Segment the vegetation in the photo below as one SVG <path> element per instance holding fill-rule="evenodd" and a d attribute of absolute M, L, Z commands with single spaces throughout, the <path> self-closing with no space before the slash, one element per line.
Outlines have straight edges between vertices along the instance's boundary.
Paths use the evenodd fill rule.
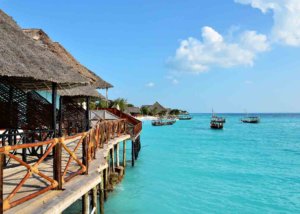
<path fill-rule="evenodd" d="M 144 115 L 149 115 L 150 113 L 150 111 L 148 107 L 144 106 L 141 108 L 141 114 Z"/>

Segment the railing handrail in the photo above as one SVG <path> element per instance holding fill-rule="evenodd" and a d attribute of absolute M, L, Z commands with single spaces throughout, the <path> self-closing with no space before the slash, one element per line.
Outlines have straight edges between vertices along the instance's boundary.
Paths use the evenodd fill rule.
<path fill-rule="evenodd" d="M 126 119 L 118 119 L 120 120 L 104 121 L 100 121 L 92 128 L 89 131 L 80 133 L 73 136 L 60 137 L 45 141 L 7 146 L 0 147 L 0 173 L 3 177 L 4 163 L 4 157 L 7 156 L 15 160 L 19 164 L 16 166 L 23 166 L 28 170 L 24 177 L 8 195 L 4 200 L 2 191 L 0 195 L 0 201 L 2 204 L 5 211 L 12 207 L 22 203 L 48 191 L 54 189 L 61 189 L 64 183 L 67 182 L 77 175 L 85 173 L 88 171 L 89 162 L 96 158 L 96 149 L 100 148 L 105 143 L 114 138 L 127 133 L 126 126 Z M 31 174 L 42 177 L 48 181 L 49 185 L 21 198 L 14 200 L 13 199 L 22 187 Z M 32 165 L 25 161 L 19 158 L 15 152 L 15 150 L 32 148 L 41 146 L 45 146 L 47 144 L 47 148 L 44 154 Z M 49 156 L 52 151 L 54 152 L 53 156 L 55 164 L 53 164 L 53 168 L 54 178 L 50 177 L 38 169 L 39 165 Z M 67 174 L 71 161 L 75 161 L 80 166 L 79 170 Z M 68 164 L 62 168 L 62 149 L 68 154 Z M 78 138 L 81 137 L 78 141 L 76 139 L 74 149 L 70 147 L 66 141 Z M 75 154 L 76 150 L 82 145 L 82 160 Z M 1 188 L 3 191 L 3 182 L 0 182 Z M 54 158 L 58 156 L 58 160 Z M 59 172 L 59 175 L 54 173 Z"/>
<path fill-rule="evenodd" d="M 99 108 L 96 110 L 106 110 L 112 113 L 121 118 L 122 118 L 126 119 L 128 123 L 132 124 L 134 126 L 133 133 L 136 136 L 142 129 L 142 122 L 139 120 L 130 115 L 123 112 L 115 108 Z"/>

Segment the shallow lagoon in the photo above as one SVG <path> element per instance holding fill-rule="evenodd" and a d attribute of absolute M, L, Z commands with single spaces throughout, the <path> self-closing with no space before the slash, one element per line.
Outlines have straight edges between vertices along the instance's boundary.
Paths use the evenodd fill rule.
<path fill-rule="evenodd" d="M 106 213 L 112 214 L 117 213 L 195 213 L 300 213 L 300 115 L 292 114 L 261 114 L 262 123 L 258 124 L 243 124 L 238 120 L 243 116 L 234 114 L 224 115 L 227 119 L 224 130 L 210 130 L 209 125 L 210 114 L 194 114 L 192 121 L 178 121 L 175 125 L 166 127 L 152 127 L 149 121 L 144 122 L 144 127 L 142 135 L 142 151 L 134 169 L 128 167 L 123 181 L 110 196 L 108 201 L 105 205 Z"/>

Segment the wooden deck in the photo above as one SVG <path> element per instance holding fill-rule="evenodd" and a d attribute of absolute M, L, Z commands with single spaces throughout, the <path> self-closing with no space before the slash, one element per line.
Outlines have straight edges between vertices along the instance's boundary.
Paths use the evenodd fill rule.
<path fill-rule="evenodd" d="M 90 162 L 88 175 L 79 175 L 63 185 L 64 190 L 54 190 L 48 191 L 30 200 L 8 210 L 4 213 L 27 213 L 60 213 L 81 197 L 83 195 L 102 181 L 100 174 L 108 166 L 106 158 L 110 150 L 118 143 L 131 139 L 130 135 L 126 134 L 108 141 L 103 148 L 96 151 L 96 159 Z M 28 171 L 28 169 L 23 166 L 17 166 L 19 167 L 9 168 L 4 170 L 4 176 L 3 195 L 5 199 L 20 182 Z M 17 200 L 27 195 L 31 194 L 48 186 L 49 182 L 34 174 L 32 174 L 15 196 L 13 200 Z M 39 171 L 43 173 L 49 177 L 53 177 L 53 158 L 47 158 L 38 167 Z M 81 167 L 75 162 L 71 162 L 66 175 L 69 175 L 76 171 Z M 69 157 L 68 153 L 64 150 L 62 153 L 62 169 L 66 165 Z M 71 150 L 76 146 L 79 139 L 76 138 L 71 141 L 65 142 Z M 82 151 L 80 146 L 76 152 L 77 157 L 81 158 Z"/>

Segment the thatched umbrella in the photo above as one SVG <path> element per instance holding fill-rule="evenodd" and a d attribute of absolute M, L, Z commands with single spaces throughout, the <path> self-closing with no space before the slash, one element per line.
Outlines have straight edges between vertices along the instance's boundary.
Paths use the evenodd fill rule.
<path fill-rule="evenodd" d="M 25 89 L 49 89 L 52 87 L 52 83 L 57 83 L 58 88 L 68 88 L 80 85 L 85 85 L 89 82 L 76 72 L 74 68 L 66 63 L 56 55 L 43 46 L 37 43 L 24 34 L 20 27 L 16 23 L 15 21 L 1 10 L 0 11 L 0 74 L 1 78 L 6 78 L 18 84 L 19 87 Z"/>

